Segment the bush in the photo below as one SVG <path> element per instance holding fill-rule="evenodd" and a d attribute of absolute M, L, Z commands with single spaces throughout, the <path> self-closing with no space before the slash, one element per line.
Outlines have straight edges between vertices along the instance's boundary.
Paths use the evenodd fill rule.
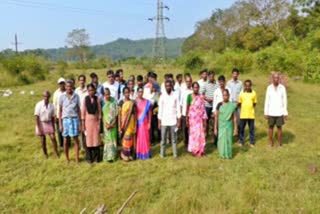
<path fill-rule="evenodd" d="M 286 48 L 286 49 L 279 46 L 275 47 L 270 47 L 265 49 L 261 51 L 256 54 L 256 63 L 257 69 L 265 73 L 276 70 L 286 74 L 290 76 L 295 75 L 302 75 L 304 69 L 303 64 L 304 54 L 302 51 Z"/>
<path fill-rule="evenodd" d="M 208 67 L 214 70 L 218 73 L 222 73 L 231 72 L 233 68 L 237 68 L 242 73 L 248 72 L 252 70 L 254 64 L 254 60 L 252 54 L 248 51 L 229 50 L 221 54 L 216 54 L 211 62 Z"/>
<path fill-rule="evenodd" d="M 3 66 L 9 75 L 10 74 L 13 79 L 15 79 L 17 84 L 29 84 L 39 80 L 44 80 L 49 72 L 50 63 L 43 58 L 32 55 L 23 56 L 21 55 L 15 55 L 13 56 L 5 57 L 2 61 Z"/>

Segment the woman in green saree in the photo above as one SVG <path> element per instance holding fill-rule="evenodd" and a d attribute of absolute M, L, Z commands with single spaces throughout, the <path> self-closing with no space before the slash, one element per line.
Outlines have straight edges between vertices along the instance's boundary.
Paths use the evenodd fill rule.
<path fill-rule="evenodd" d="M 214 134 L 219 137 L 218 138 L 218 146 L 219 156 L 224 159 L 231 159 L 232 157 L 232 150 L 233 136 L 237 134 L 237 123 L 235 114 L 236 106 L 233 104 L 229 102 L 229 98 L 230 94 L 228 90 L 226 89 L 222 91 L 223 95 L 223 102 L 219 103 L 215 112 L 215 127 Z"/>
<path fill-rule="evenodd" d="M 104 141 L 104 149 L 103 160 L 108 162 L 112 162 L 116 160 L 117 154 L 117 124 L 118 108 L 117 103 L 115 99 L 111 97 L 110 92 L 110 91 L 107 87 L 104 92 L 105 92 L 104 97 L 104 104 L 102 110 L 103 115 Z"/>

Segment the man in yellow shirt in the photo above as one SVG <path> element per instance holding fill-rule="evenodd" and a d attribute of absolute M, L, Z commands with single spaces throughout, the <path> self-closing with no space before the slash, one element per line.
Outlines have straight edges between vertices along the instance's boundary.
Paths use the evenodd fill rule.
<path fill-rule="evenodd" d="M 244 141 L 245 135 L 244 137 L 246 123 L 247 124 L 248 122 L 250 137 L 250 146 L 254 148 L 255 142 L 255 130 L 254 126 L 255 120 L 255 107 L 257 103 L 257 97 L 256 93 L 252 88 L 252 81 L 250 80 L 246 80 L 244 84 L 244 90 L 240 93 L 239 97 L 238 104 L 241 108 L 240 115 L 240 119 L 239 142 L 242 147 L 244 145 Z"/>

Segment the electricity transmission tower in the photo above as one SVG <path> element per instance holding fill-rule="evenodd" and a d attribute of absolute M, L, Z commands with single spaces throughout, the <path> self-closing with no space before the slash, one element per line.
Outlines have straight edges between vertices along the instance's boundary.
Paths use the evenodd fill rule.
<path fill-rule="evenodd" d="M 164 21 L 170 21 L 170 19 L 166 16 L 164 14 L 164 9 L 169 10 L 169 7 L 162 2 L 162 0 L 157 0 L 157 14 L 155 17 L 151 18 L 149 18 L 149 21 L 156 21 L 156 33 L 153 46 L 153 58 L 156 60 L 162 60 L 166 58 L 166 39 L 165 30 Z"/>

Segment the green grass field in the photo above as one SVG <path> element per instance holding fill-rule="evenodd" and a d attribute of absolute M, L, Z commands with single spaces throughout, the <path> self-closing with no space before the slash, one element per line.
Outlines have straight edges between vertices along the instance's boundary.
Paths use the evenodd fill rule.
<path fill-rule="evenodd" d="M 267 124 L 263 117 L 263 106 L 268 77 L 251 74 L 241 75 L 242 80 L 250 77 L 258 94 L 259 102 L 256 115 L 256 138 L 257 144 L 256 148 L 234 146 L 234 157 L 231 161 L 218 159 L 217 151 L 213 149 L 211 139 L 207 145 L 207 156 L 199 159 L 188 154 L 180 142 L 179 146 L 180 158 L 176 160 L 172 158 L 171 148 L 168 148 L 168 156 L 164 159 L 159 158 L 159 145 L 152 148 L 153 158 L 147 161 L 137 161 L 125 163 L 120 160 L 112 164 L 104 163 L 89 165 L 84 160 L 78 165 L 74 163 L 66 165 L 63 154 L 59 161 L 54 158 L 50 141 L 48 147 L 50 158 L 45 160 L 40 147 L 40 140 L 34 135 L 34 104 L 40 100 L 42 91 L 48 88 L 52 93 L 56 88 L 57 74 L 52 73 L 47 81 L 25 86 L 11 88 L 14 92 L 13 96 L 6 98 L 0 97 L 0 209 L 2 213 L 79 213 L 85 207 L 88 214 L 100 204 L 105 204 L 110 213 L 115 213 L 131 193 L 137 189 L 138 192 L 125 209 L 123 213 L 320 213 L 320 172 L 313 175 L 307 169 L 308 165 L 320 166 L 320 141 L 319 132 L 320 86 L 307 84 L 290 80 L 288 89 L 289 111 L 289 119 L 284 128 L 284 145 L 282 149 L 268 147 Z M 126 78 L 130 74 L 138 74 L 142 71 L 127 67 Z M 37 92 L 34 96 L 20 94 L 21 90 Z M 104 71 L 97 71 L 101 80 L 105 78 Z M 77 75 L 82 71 L 71 71 Z M 71 156 L 74 161 L 73 151 Z"/>

